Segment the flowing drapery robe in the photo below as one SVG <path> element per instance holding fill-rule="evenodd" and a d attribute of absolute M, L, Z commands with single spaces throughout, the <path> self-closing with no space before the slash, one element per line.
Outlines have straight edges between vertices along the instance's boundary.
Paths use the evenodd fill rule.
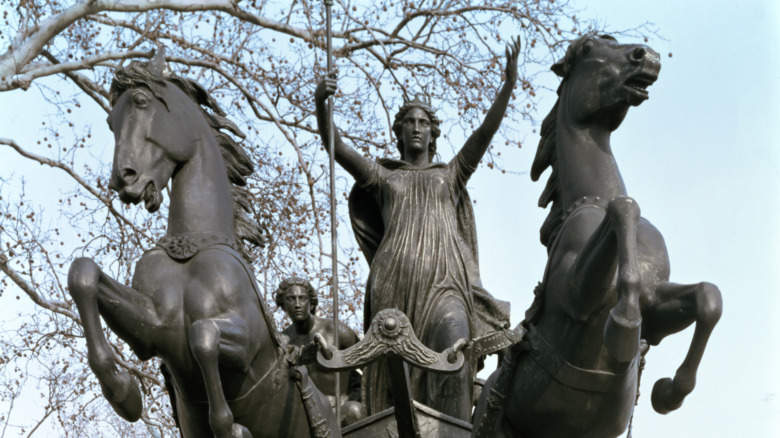
<path fill-rule="evenodd" d="M 479 277 L 475 228 L 472 208 L 465 185 L 475 168 L 459 153 L 449 164 L 437 163 L 420 168 L 398 160 L 383 160 L 370 164 L 369 171 L 360 177 L 350 196 L 350 216 L 357 239 L 370 265 L 364 308 L 365 330 L 378 311 L 388 308 L 398 308 L 409 317 L 414 331 L 424 344 L 431 345 L 431 312 L 444 297 L 451 297 L 463 304 L 471 338 L 509 326 L 509 303 L 499 302 L 482 289 Z M 389 380 L 386 369 L 381 364 L 371 366 L 366 370 L 364 382 L 365 401 L 370 415 L 391 406 L 388 392 Z M 412 387 L 415 400 L 426 400 L 427 385 L 423 382 L 424 374 L 413 368 Z M 472 363 L 468 377 L 472 380 L 477 368 Z M 471 389 L 471 382 L 466 382 L 465 387 Z"/>

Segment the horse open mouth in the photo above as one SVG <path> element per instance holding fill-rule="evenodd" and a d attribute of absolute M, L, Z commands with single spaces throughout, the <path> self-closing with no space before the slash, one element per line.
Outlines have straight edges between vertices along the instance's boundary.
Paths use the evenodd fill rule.
<path fill-rule="evenodd" d="M 154 181 L 150 181 L 146 185 L 142 194 L 142 198 L 144 202 L 145 207 L 149 212 L 153 213 L 158 210 L 162 202 L 162 196 L 157 190 Z"/>
<path fill-rule="evenodd" d="M 624 87 L 631 91 L 631 92 L 639 97 L 643 100 L 649 99 L 649 95 L 647 88 L 654 83 L 658 76 L 647 74 L 641 74 L 641 73 L 629 79 L 625 82 Z"/>

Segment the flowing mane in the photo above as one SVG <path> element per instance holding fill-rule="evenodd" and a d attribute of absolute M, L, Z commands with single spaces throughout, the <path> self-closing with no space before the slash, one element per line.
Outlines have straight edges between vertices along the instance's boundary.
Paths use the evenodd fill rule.
<path fill-rule="evenodd" d="M 557 101 L 542 123 L 541 132 L 541 137 L 537 151 L 531 170 L 531 177 L 533 181 L 537 181 L 541 175 L 549 166 L 553 169 L 538 202 L 539 207 L 545 208 L 552 202 L 551 209 L 540 230 L 540 241 L 548 248 L 559 232 L 563 219 L 563 208 L 560 201 L 560 191 L 557 164 L 556 137 L 558 109 L 559 105 Z"/>
<path fill-rule="evenodd" d="M 170 110 L 159 90 L 169 82 L 175 85 L 196 103 L 212 129 L 225 164 L 228 177 L 232 184 L 231 191 L 232 198 L 235 240 L 242 255 L 248 260 L 252 259 L 243 244 L 244 241 L 255 246 L 263 247 L 266 241 L 265 230 L 252 216 L 251 194 L 245 187 L 247 177 L 254 172 L 254 167 L 244 147 L 226 132 L 229 132 L 243 140 L 246 136 L 234 123 L 225 117 L 225 113 L 203 87 L 194 81 L 189 79 L 163 73 L 161 68 L 153 62 L 140 62 L 134 61 L 126 67 L 117 70 L 110 88 L 110 99 L 112 106 L 126 90 L 143 87 L 151 91 L 154 96 Z"/>

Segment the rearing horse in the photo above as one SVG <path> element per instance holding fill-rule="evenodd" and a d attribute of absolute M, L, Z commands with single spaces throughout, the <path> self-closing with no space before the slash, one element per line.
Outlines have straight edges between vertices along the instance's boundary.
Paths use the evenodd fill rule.
<path fill-rule="evenodd" d="M 530 174 L 535 181 L 548 166 L 553 169 L 539 203 L 543 208 L 552 203 L 551 210 L 541 229 L 541 241 L 548 249 L 548 262 L 542 283 L 537 287 L 535 303 L 526 315 L 527 341 L 518 345 L 499 371 L 489 378 L 475 414 L 475 436 L 539 438 L 616 437 L 627 429 L 637 396 L 640 363 L 649 345 L 656 345 L 665 337 L 697 323 L 688 354 L 673 379 L 660 379 L 654 386 L 651 398 L 654 409 L 663 414 L 680 407 L 685 396 L 693 390 L 698 367 L 711 332 L 722 314 L 721 294 L 717 287 L 708 283 L 685 285 L 669 283 L 670 265 L 663 237 L 651 223 L 641 216 L 638 204 L 629 197 L 611 149 L 610 138 L 630 109 L 648 99 L 647 87 L 656 80 L 660 69 L 659 55 L 647 46 L 619 44 L 613 37 L 587 35 L 572 43 L 563 59 L 551 68 L 563 79 L 558 92 L 560 98 L 542 124 L 540 145 Z"/>
<path fill-rule="evenodd" d="M 241 240 L 253 235 L 256 242 L 260 235 L 244 219 L 247 198 L 235 190 L 253 170 L 249 156 L 221 128 L 243 137 L 202 87 L 187 79 L 163 75 L 161 52 L 148 65 L 136 62 L 117 72 L 111 87 L 112 106 L 109 122 L 116 139 L 110 188 L 118 192 L 123 203 L 141 203 L 152 213 L 162 205 L 162 189 L 172 180 L 167 234 L 137 262 L 131 288 L 106 275 L 92 259 L 78 258 L 69 269 L 68 286 L 82 319 L 88 347 L 88 359 L 107 399 L 122 417 L 133 422 L 141 416 L 142 402 L 138 384 L 128 373 L 119 369 L 102 331 L 100 317 L 143 361 L 159 355 L 170 373 L 175 410 L 183 437 L 285 437 L 320 436 L 331 424 L 331 437 L 340 434 L 327 400 L 304 378 L 297 382 L 289 379 L 289 363 L 258 290 L 251 268 L 243 257 Z M 307 413 L 314 417 L 310 428 Z"/>

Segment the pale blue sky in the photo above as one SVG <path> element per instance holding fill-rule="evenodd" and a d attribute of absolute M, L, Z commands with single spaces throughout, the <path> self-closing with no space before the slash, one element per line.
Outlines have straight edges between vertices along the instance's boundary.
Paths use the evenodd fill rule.
<path fill-rule="evenodd" d="M 767 0 L 750 2 L 654 1 L 640 7 L 634 1 L 587 1 L 587 8 L 577 15 L 602 20 L 611 29 L 630 28 L 646 21 L 654 23 L 665 40 L 651 39 L 649 44 L 663 56 L 660 78 L 650 89 L 650 101 L 631 111 L 611 142 L 630 194 L 638 201 L 644 215 L 664 234 L 672 263 L 672 281 L 683 283 L 706 281 L 719 285 L 724 297 L 724 316 L 713 334 L 700 370 L 698 385 L 681 409 L 663 417 L 651 410 L 649 395 L 655 379 L 673 375 L 685 355 L 692 330 L 667 339 L 649 353 L 641 388 L 643 393 L 634 418 L 634 437 L 780 437 L 780 373 L 772 371 L 780 365 L 780 327 L 772 315 L 780 315 L 780 274 L 773 269 L 780 260 L 780 236 L 775 225 L 780 215 L 780 137 L 775 133 L 780 117 L 780 2 Z M 480 168 L 468 185 L 475 200 L 483 282 L 492 293 L 513 303 L 513 322 L 519 321 L 531 301 L 533 288 L 542 275 L 547 255 L 538 240 L 538 230 L 547 212 L 535 207 L 544 182 L 532 183 L 527 173 L 510 176 Z M 529 132 L 523 149 L 502 153 L 513 169 L 524 173 L 530 167 L 538 137 Z M 1 116 L 7 120 L 21 120 L 17 105 L 4 105 Z M 5 123 L 0 136 L 14 137 L 12 126 Z M 544 114 L 553 103 L 549 97 L 539 107 Z"/>

